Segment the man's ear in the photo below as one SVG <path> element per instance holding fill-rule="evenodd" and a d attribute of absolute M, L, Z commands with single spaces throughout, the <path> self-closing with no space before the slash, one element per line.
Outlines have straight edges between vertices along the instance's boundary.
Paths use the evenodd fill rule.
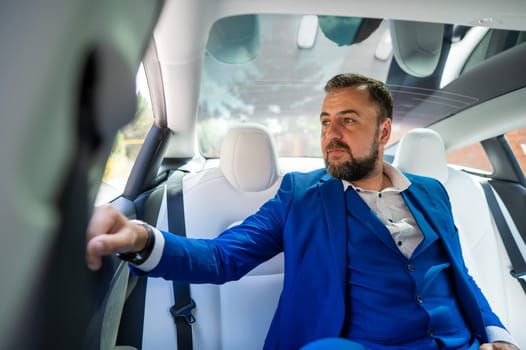
<path fill-rule="evenodd" d="M 391 134 L 392 120 L 389 118 L 385 118 L 380 122 L 379 129 L 379 143 L 385 145 L 389 140 Z"/>

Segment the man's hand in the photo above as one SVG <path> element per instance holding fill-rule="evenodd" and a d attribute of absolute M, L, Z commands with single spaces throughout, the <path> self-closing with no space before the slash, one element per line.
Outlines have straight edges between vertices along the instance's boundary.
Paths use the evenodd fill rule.
<path fill-rule="evenodd" d="M 101 266 L 103 256 L 115 253 L 119 253 L 138 252 L 144 248 L 148 238 L 148 234 L 143 226 L 132 223 L 116 209 L 109 205 L 106 205 L 95 208 L 91 219 L 88 226 L 87 237 L 86 258 L 88 267 L 93 271 L 98 270 Z"/>
<path fill-rule="evenodd" d="M 504 342 L 496 342 L 492 343 L 488 343 L 482 344 L 479 348 L 479 350 L 520 350 L 519 348 L 514 345 L 510 343 Z"/>

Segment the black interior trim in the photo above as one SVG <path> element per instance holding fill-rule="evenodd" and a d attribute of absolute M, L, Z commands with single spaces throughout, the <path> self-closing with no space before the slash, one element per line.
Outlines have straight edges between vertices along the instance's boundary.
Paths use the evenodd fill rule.
<path fill-rule="evenodd" d="M 157 125 L 153 124 L 146 137 L 134 164 L 122 195 L 128 199 L 133 200 L 139 196 L 139 194 L 143 192 L 147 189 L 155 187 L 159 181 L 157 176 L 162 157 L 171 132 L 168 128 L 159 128 Z"/>
<path fill-rule="evenodd" d="M 498 194 L 506 206 L 522 238 L 526 243 L 526 217 L 524 214 L 524 210 L 526 207 L 526 187 L 520 184 L 497 180 L 491 180 L 490 183 Z"/>
<path fill-rule="evenodd" d="M 446 86 L 442 91 L 461 94 L 477 98 L 477 104 L 481 103 L 509 92 L 514 91 L 526 86 L 526 70 L 523 69 L 523 63 L 526 58 L 526 42 L 492 56 L 466 72 Z M 486 88 L 489 86 L 493 87 L 490 89 Z"/>
<path fill-rule="evenodd" d="M 526 180 L 518 162 L 510 146 L 505 137 L 503 135 L 482 141 L 480 141 L 494 170 L 491 178 L 509 182 L 520 183 L 526 186 Z"/>
<path fill-rule="evenodd" d="M 489 182 L 481 182 L 489 207 L 493 215 L 494 220 L 511 263 L 511 267 L 510 274 L 517 279 L 520 284 L 522 289 L 526 294 L 526 282 L 521 277 L 526 274 L 526 263 L 522 255 L 515 238 L 512 233 L 504 215 L 499 205 L 496 197 Z"/>
<path fill-rule="evenodd" d="M 526 71 L 523 67 L 523 63 L 526 59 L 526 42 L 525 42 L 489 58 L 461 75 L 442 89 L 435 92 L 426 98 L 431 101 L 436 98 L 440 98 L 440 94 L 447 93 L 451 93 L 469 97 L 474 99 L 472 104 L 465 104 L 464 110 L 510 92 L 518 90 L 526 86 Z M 405 118 L 421 119 L 423 115 L 427 115 L 425 102 L 416 106 L 405 115 Z M 433 125 L 450 116 L 448 115 L 443 115 L 429 125 Z M 491 85 L 491 89 L 486 88 Z M 388 79 L 388 84 L 391 83 Z M 399 99 L 397 104 L 400 104 Z"/>

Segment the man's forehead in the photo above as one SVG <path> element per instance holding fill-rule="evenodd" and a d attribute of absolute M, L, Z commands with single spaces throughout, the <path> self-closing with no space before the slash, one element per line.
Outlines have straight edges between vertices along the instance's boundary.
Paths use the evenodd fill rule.
<path fill-rule="evenodd" d="M 328 92 L 327 93 L 322 103 L 320 116 L 335 115 L 346 111 L 351 110 L 356 112 L 365 108 L 373 108 L 378 115 L 379 111 L 379 107 L 370 94 L 366 85 L 362 84 L 353 86 L 335 89 Z M 349 95 L 353 93 L 359 92 L 350 97 Z"/>
<path fill-rule="evenodd" d="M 362 95 L 368 99 L 366 100 L 370 100 L 370 96 L 366 86 L 362 85 L 359 86 L 355 86 L 335 89 L 328 92 L 327 93 L 323 101 L 323 108 L 328 104 L 349 104 L 355 101 L 354 97 L 361 98 L 356 96 L 351 97 L 348 95 L 358 92 L 358 95 Z"/>

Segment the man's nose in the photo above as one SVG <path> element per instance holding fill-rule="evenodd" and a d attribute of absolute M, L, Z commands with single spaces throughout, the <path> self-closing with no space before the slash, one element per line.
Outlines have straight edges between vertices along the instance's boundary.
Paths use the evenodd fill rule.
<path fill-rule="evenodd" d="M 326 133 L 327 138 L 332 139 L 338 139 L 338 140 L 342 138 L 341 126 L 337 123 L 335 122 L 331 122 L 329 125 L 329 126 Z"/>

